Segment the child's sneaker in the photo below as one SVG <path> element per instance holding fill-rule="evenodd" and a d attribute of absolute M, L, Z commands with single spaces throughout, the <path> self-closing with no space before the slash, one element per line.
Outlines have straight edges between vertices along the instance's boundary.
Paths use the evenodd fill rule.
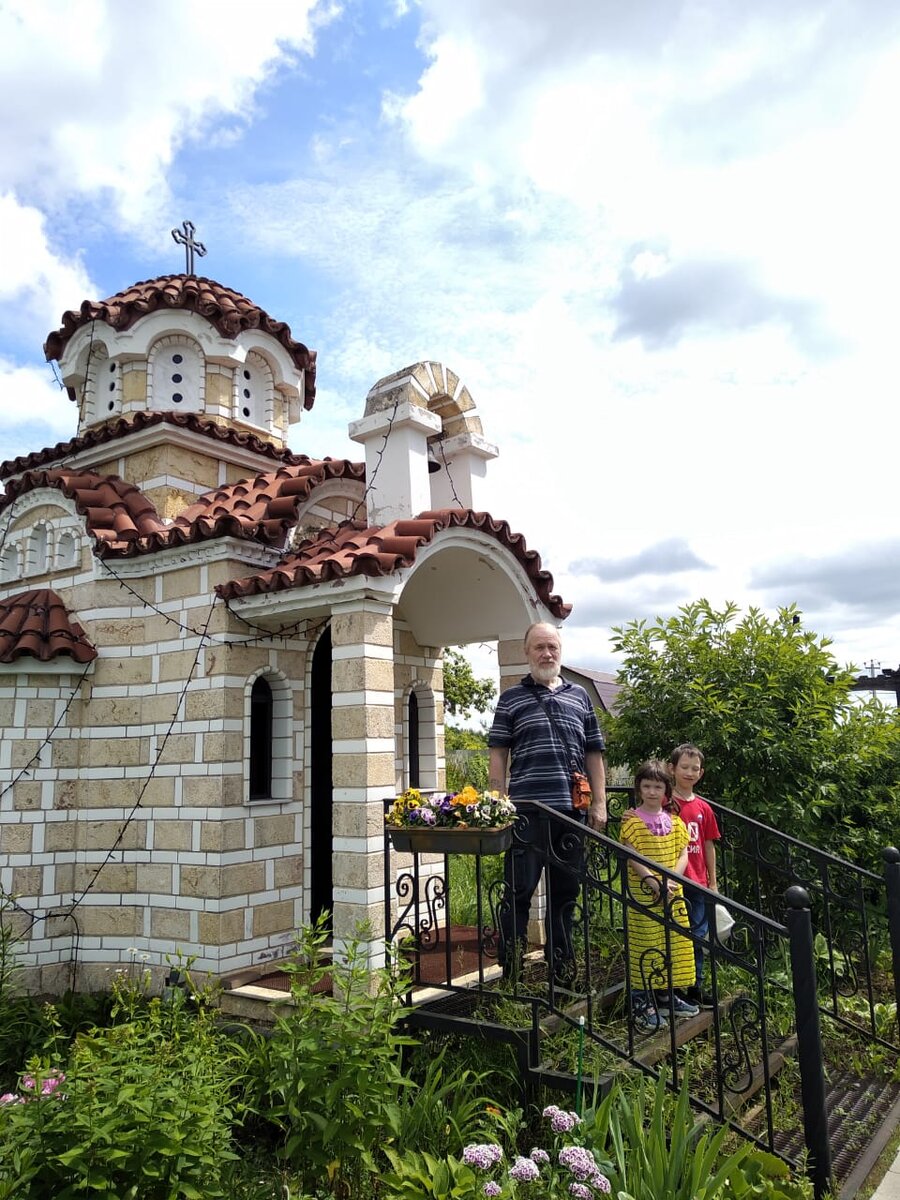
<path fill-rule="evenodd" d="M 711 994 L 696 986 L 692 986 L 686 990 L 684 994 L 689 1003 L 697 1005 L 702 1009 L 713 1009 L 717 1007 L 715 1000 Z"/>
<path fill-rule="evenodd" d="M 672 999 L 672 1009 L 676 1017 L 681 1018 L 693 1017 L 698 1015 L 700 1011 L 700 1007 L 679 995 L 675 994 Z"/>
<path fill-rule="evenodd" d="M 649 1003 L 634 1005 L 633 1014 L 633 1021 L 636 1029 L 647 1032 L 655 1032 L 668 1027 L 668 1020 Z"/>

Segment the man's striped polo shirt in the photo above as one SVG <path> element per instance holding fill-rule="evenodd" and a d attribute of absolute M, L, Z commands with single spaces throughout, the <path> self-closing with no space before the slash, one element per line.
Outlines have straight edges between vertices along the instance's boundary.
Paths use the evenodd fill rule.
<path fill-rule="evenodd" d="M 571 769 L 584 770 L 586 752 L 604 750 L 604 742 L 595 713 L 584 687 L 565 681 L 552 691 L 529 676 L 500 695 L 488 741 L 489 747 L 510 749 L 509 795 L 513 801 L 534 800 L 558 807 L 569 807 L 571 803 Z M 545 710 L 545 706 L 552 708 L 555 723 L 565 742 L 564 748 Z"/>

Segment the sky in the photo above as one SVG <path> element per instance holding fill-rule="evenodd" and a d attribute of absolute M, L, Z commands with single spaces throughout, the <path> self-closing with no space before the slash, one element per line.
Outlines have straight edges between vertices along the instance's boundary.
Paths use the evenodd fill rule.
<path fill-rule="evenodd" d="M 360 458 L 346 431 L 376 379 L 424 358 L 444 362 L 467 384 L 498 459 L 489 466 L 488 507 L 536 548 L 573 611 L 563 630 L 566 660 L 614 671 L 610 627 L 669 614 L 698 597 L 767 609 L 795 603 L 844 664 L 900 664 L 900 552 L 897 373 L 900 194 L 900 7 L 892 0 L 370 0 L 271 0 L 252 6 L 230 0 L 0 0 L 0 460 L 72 437 L 77 416 L 40 349 L 65 310 L 185 266 L 169 231 L 189 218 L 209 251 L 196 270 L 247 295 L 318 353 L 318 398 L 289 439 L 298 453 Z"/>

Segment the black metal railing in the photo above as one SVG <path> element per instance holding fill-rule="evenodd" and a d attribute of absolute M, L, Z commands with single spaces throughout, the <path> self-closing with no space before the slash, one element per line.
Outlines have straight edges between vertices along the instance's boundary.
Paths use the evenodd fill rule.
<path fill-rule="evenodd" d="M 723 837 L 722 895 L 697 888 L 710 905 L 721 903 L 735 922 L 728 941 L 720 939 L 713 921 L 702 945 L 706 959 L 705 988 L 712 993 L 712 1008 L 685 1020 L 676 1013 L 672 973 L 676 947 L 691 936 L 675 899 L 639 882 L 629 863 L 679 883 L 679 877 L 558 811 L 539 804 L 520 804 L 511 854 L 501 857 L 416 853 L 397 859 L 386 832 L 384 881 L 386 930 L 407 961 L 413 981 L 408 1000 L 419 1023 L 444 1028 L 465 1026 L 481 1036 L 516 1025 L 521 1068 L 531 1076 L 563 1086 L 575 1076 L 574 1044 L 582 1037 L 587 1048 L 584 1074 L 602 1088 L 623 1060 L 652 1075 L 665 1066 L 672 1088 L 687 1080 L 695 1107 L 813 1175 L 817 1196 L 827 1191 L 830 1173 L 820 1016 L 881 1037 L 872 1027 L 876 1002 L 867 947 L 874 920 L 891 909 L 874 890 L 879 877 L 806 846 L 802 872 L 794 848 L 772 855 L 756 834 L 766 827 L 716 805 Z M 554 908 L 553 878 L 570 877 L 560 892 L 571 909 L 571 939 L 558 920 L 547 922 L 543 951 L 531 949 L 520 962 L 512 934 L 517 862 L 523 852 L 537 856 L 551 883 L 538 903 Z M 827 950 L 838 930 L 861 931 L 864 945 L 851 958 L 870 974 L 857 973 L 855 987 L 866 1003 L 862 1019 L 841 1010 L 840 949 Z M 885 943 L 900 965 L 900 853 L 887 863 L 899 935 Z M 637 919 L 658 930 L 656 944 L 639 955 L 632 941 Z M 799 1100 L 803 1110 L 804 1144 L 793 1150 L 790 1113 Z M 635 1024 L 635 992 L 649 1000 L 651 1020 Z M 855 891 L 834 887 L 837 867 L 855 881 Z M 730 892 L 737 880 L 767 912 Z M 813 921 L 825 918 L 827 934 L 814 929 Z"/>
<path fill-rule="evenodd" d="M 863 1030 L 867 1036 L 887 1048 L 900 1052 L 900 989 L 900 973 L 892 967 L 892 948 L 895 940 L 900 950 L 900 857 L 886 849 L 883 876 L 802 841 L 711 799 L 722 837 L 718 845 L 720 891 L 753 910 L 777 920 L 784 909 L 783 897 L 786 889 L 797 884 L 809 892 L 821 1012 L 848 1028 Z M 610 788 L 610 834 L 616 836 L 621 813 L 631 805 L 633 793 L 630 788 Z M 892 932 L 888 898 L 890 888 L 897 892 L 898 906 Z"/>

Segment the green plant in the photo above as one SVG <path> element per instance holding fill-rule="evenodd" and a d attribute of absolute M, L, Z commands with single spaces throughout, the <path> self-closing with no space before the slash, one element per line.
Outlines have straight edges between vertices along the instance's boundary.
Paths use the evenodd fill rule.
<path fill-rule="evenodd" d="M 464 786 L 471 785 L 479 792 L 489 788 L 489 754 L 486 732 L 464 728 L 456 728 L 447 724 L 445 728 L 446 773 L 447 789 L 452 792 L 461 791 Z"/>
<path fill-rule="evenodd" d="M 443 684 L 444 702 L 447 713 L 452 716 L 458 716 L 468 719 L 473 710 L 483 714 L 489 708 L 497 690 L 493 680 L 486 678 L 476 679 L 470 663 L 460 652 L 448 648 L 443 654 Z"/>
<path fill-rule="evenodd" d="M 499 855 L 476 856 L 472 855 L 450 855 L 449 860 L 450 882 L 449 891 L 452 924 L 476 925 L 478 921 L 477 882 L 477 871 L 481 872 L 482 923 L 488 924 L 491 919 L 490 899 L 503 879 L 503 857 Z"/>
<path fill-rule="evenodd" d="M 900 795 L 900 712 L 874 704 L 860 705 L 851 701 L 852 671 L 840 668 L 829 650 L 830 642 L 804 627 L 796 607 L 782 608 L 773 619 L 753 607 L 742 616 L 732 603 L 718 611 L 705 600 L 684 606 L 675 617 L 653 622 L 635 621 L 614 630 L 614 649 L 623 655 L 616 715 L 603 718 L 611 762 L 634 764 L 651 755 L 668 753 L 676 744 L 690 739 L 706 752 L 705 789 L 749 815 L 865 865 L 880 864 L 880 850 L 894 839 L 896 805 Z"/>
<path fill-rule="evenodd" d="M 391 1170 L 383 1175 L 382 1180 L 390 1200 L 474 1200 L 479 1193 L 479 1181 L 474 1170 L 452 1155 L 438 1158 L 425 1151 L 408 1151 L 402 1154 L 388 1147 L 386 1153 L 391 1165 Z"/>
<path fill-rule="evenodd" d="M 322 951 L 328 935 L 324 920 L 299 934 L 297 955 L 290 965 L 292 1012 L 278 1019 L 271 1040 L 258 1042 L 252 1094 L 254 1107 L 262 1119 L 280 1132 L 276 1154 L 296 1171 L 305 1188 L 325 1187 L 331 1196 L 355 1196 L 366 1173 L 376 1169 L 378 1149 L 401 1131 L 400 1094 L 410 1084 L 400 1068 L 400 1050 L 413 1041 L 396 1030 L 402 1010 L 396 1002 L 407 983 L 391 970 L 370 971 L 363 942 L 368 935 L 363 928 L 333 964 L 325 960 Z M 334 995 L 322 989 L 330 975 Z"/>
<path fill-rule="evenodd" d="M 511 1143 L 521 1115 L 518 1110 L 508 1112 L 483 1091 L 488 1072 L 477 1073 L 467 1068 L 448 1068 L 446 1061 L 447 1047 L 428 1061 L 422 1079 L 406 1091 L 401 1100 L 399 1129 L 396 1139 L 396 1149 L 402 1152 L 426 1145 L 432 1154 L 442 1156 L 459 1152 L 466 1143 L 491 1138 L 502 1132 L 506 1141 Z"/>
<path fill-rule="evenodd" d="M 622 1200 L 717 1200 L 726 1197 L 768 1194 L 753 1192 L 741 1168 L 752 1152 L 748 1143 L 723 1159 L 722 1148 L 728 1132 L 724 1127 L 715 1132 L 695 1121 L 690 1109 L 687 1083 L 682 1087 L 673 1105 L 664 1072 L 652 1088 L 642 1077 L 629 1097 L 616 1085 L 599 1107 L 586 1114 L 584 1135 L 588 1145 L 612 1161 L 608 1171 L 614 1193 Z M 749 1178 L 755 1180 L 767 1165 L 757 1160 Z"/>
<path fill-rule="evenodd" d="M 463 1148 L 461 1160 L 451 1155 L 440 1159 L 424 1151 L 401 1154 L 388 1149 L 392 1170 L 383 1177 L 393 1200 L 471 1200 L 485 1196 L 512 1198 L 536 1195 L 534 1185 L 540 1185 L 540 1195 L 548 1200 L 562 1200 L 574 1196 L 589 1200 L 610 1190 L 609 1183 L 593 1151 L 580 1144 L 578 1129 L 581 1122 L 577 1114 L 549 1105 L 543 1111 L 542 1141 L 549 1137 L 550 1150 L 535 1145 L 527 1156 L 517 1154 L 509 1164 L 502 1147 L 495 1142 L 469 1144 Z"/>
<path fill-rule="evenodd" d="M 196 992 L 179 991 L 169 1000 L 138 998 L 138 985 L 121 976 L 113 985 L 113 1011 L 123 1018 L 117 1025 L 77 1036 L 65 1066 L 34 1059 L 20 1085 L 20 1099 L 0 1105 L 0 1197 L 35 1200 L 51 1195 L 60 1200 L 88 1195 L 103 1200 L 169 1200 L 173 1197 L 204 1200 L 225 1196 L 224 1181 L 228 1165 L 236 1157 L 231 1147 L 232 1124 L 239 1117 L 230 1100 L 243 1058 L 235 1043 L 226 1039 L 216 1026 L 214 1015 Z M 60 1081 L 48 1091 L 47 1080 Z"/>

